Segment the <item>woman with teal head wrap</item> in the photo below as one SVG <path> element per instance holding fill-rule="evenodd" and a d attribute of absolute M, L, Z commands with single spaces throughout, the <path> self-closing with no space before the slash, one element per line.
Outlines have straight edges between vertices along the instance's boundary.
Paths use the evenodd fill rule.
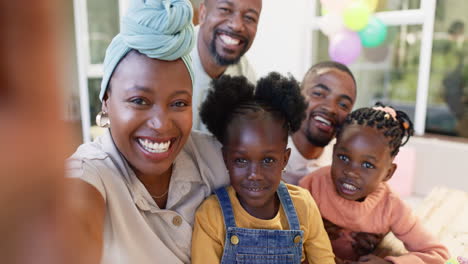
<path fill-rule="evenodd" d="M 192 7 L 188 1 L 184 0 L 135 0 L 127 15 L 123 17 L 121 24 L 121 31 L 112 41 L 106 52 L 104 63 L 104 73 L 101 86 L 100 99 L 102 100 L 113 72 L 119 63 L 131 50 L 135 50 L 149 57 L 161 60 L 172 61 L 181 58 L 186 65 L 191 77 L 193 77 L 190 52 L 194 46 L 194 30 L 191 21 L 193 14 Z"/>
<path fill-rule="evenodd" d="M 229 182 L 218 143 L 209 135 L 192 132 L 192 84 L 193 76 L 189 54 L 194 45 L 192 18 L 192 8 L 188 0 L 142 0 L 134 2 L 121 23 L 121 31 L 112 41 L 106 53 L 101 91 L 102 110 L 97 119 L 97 124 L 108 128 L 106 133 L 93 142 L 81 145 L 67 162 L 67 172 L 70 179 L 71 208 L 77 221 L 73 229 L 81 234 L 80 246 L 85 263 L 171 263 L 190 263 L 190 243 L 195 211 L 202 201 L 215 189 Z"/>

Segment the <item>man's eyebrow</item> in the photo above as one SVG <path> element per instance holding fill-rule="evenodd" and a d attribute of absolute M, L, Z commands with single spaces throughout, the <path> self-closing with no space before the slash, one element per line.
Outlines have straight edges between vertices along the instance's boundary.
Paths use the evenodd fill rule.
<path fill-rule="evenodd" d="M 252 8 L 248 8 L 246 12 L 250 12 L 254 13 L 258 16 L 260 16 L 259 10 L 258 12 L 256 9 Z M 221 3 L 225 3 L 231 6 L 235 5 L 234 4 L 232 1 L 228 0 L 222 0 L 218 2 Z"/>
<path fill-rule="evenodd" d="M 353 101 L 351 97 L 345 94 L 340 95 L 341 98 L 348 100 L 352 103 L 353 103 Z"/>
<path fill-rule="evenodd" d="M 258 17 L 260 15 L 258 11 L 252 8 L 250 8 L 246 11 L 249 12 L 251 12 L 256 14 Z"/>
<path fill-rule="evenodd" d="M 234 4 L 229 0 L 222 0 L 218 2 L 221 3 L 225 3 L 231 6 Z"/>
<path fill-rule="evenodd" d="M 327 86 L 324 84 L 320 83 L 316 85 L 311 88 L 319 88 L 327 91 L 331 91 L 331 89 Z"/>

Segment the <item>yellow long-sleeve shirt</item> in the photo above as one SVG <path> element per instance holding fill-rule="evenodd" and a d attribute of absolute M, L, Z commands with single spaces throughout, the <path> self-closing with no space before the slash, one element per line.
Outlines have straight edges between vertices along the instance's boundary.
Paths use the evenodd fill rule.
<path fill-rule="evenodd" d="M 288 189 L 299 219 L 300 227 L 304 232 L 302 262 L 306 257 L 309 263 L 324 264 L 331 263 L 335 263 L 330 242 L 327 234 L 324 228 L 320 213 L 313 199 L 308 191 L 300 187 L 287 184 Z M 193 264 L 220 263 L 223 254 L 226 231 L 221 208 L 216 196 L 212 195 L 206 199 L 198 209 L 195 218 L 194 230 L 192 238 L 192 252 L 191 256 Z M 242 228 L 259 229 L 290 230 L 287 218 L 282 206 L 280 206 L 278 213 L 274 218 L 267 220 L 259 219 L 252 216 L 244 210 L 236 196 L 235 190 L 230 186 L 228 190 L 229 197 L 231 201 L 235 219 L 237 226 Z"/>

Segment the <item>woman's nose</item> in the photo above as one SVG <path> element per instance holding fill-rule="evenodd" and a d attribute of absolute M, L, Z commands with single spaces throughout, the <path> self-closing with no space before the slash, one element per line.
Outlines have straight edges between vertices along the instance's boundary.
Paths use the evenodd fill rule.
<path fill-rule="evenodd" d="M 164 130 L 168 128 L 171 124 L 169 116 L 166 111 L 159 109 L 160 110 L 151 111 L 150 116 L 147 123 L 150 128 L 156 130 Z"/>

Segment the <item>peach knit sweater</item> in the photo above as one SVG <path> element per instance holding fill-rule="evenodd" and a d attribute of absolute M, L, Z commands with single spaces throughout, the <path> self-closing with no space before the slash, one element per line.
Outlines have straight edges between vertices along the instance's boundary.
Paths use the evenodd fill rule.
<path fill-rule="evenodd" d="M 389 256 L 384 259 L 399 264 L 417 264 L 421 263 L 432 264 L 444 263 L 449 257 L 447 248 L 440 244 L 424 227 L 408 206 L 394 193 L 391 190 L 386 183 L 383 183 L 362 202 L 347 200 L 338 195 L 332 182 L 330 166 L 327 166 L 313 172 L 302 179 L 298 184 L 310 191 L 318 206 L 322 217 L 336 225 L 345 229 L 355 232 L 364 232 L 378 234 L 385 234 L 392 231 L 398 239 L 402 241 L 409 253 L 405 255 L 397 257 Z"/>

